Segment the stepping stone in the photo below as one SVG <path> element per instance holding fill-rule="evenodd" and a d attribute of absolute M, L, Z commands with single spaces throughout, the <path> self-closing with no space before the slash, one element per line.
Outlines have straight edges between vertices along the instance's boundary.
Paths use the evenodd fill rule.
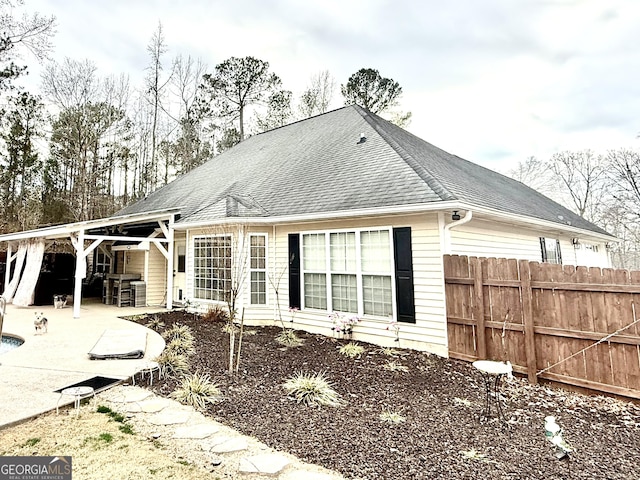
<path fill-rule="evenodd" d="M 240 460 L 239 469 L 239 473 L 254 473 L 272 475 L 279 473 L 282 469 L 290 463 L 289 458 L 279 454 L 263 454 L 250 457 L 245 457 Z"/>
<path fill-rule="evenodd" d="M 140 404 L 136 403 L 129 403 L 125 405 L 124 405 L 122 409 L 127 413 L 138 413 L 142 411 Z"/>
<path fill-rule="evenodd" d="M 176 429 L 173 438 L 184 439 L 202 439 L 206 438 L 219 431 L 218 427 L 210 423 L 204 423 L 191 426 L 184 426 Z"/>
<path fill-rule="evenodd" d="M 140 411 L 147 413 L 156 413 L 166 408 L 169 404 L 167 401 L 159 398 L 155 398 L 147 400 L 140 403 Z"/>
<path fill-rule="evenodd" d="M 112 402 L 128 403 L 139 402 L 147 398 L 153 394 L 148 390 L 143 389 L 135 387 L 128 387 L 130 388 L 123 389 L 117 394 L 115 394 L 111 400 Z"/>
<path fill-rule="evenodd" d="M 206 440 L 200 444 L 203 450 L 212 452 L 213 453 L 227 453 L 244 450 L 248 449 L 248 441 L 242 437 L 223 437 L 225 436 Z"/>
<path fill-rule="evenodd" d="M 281 480 L 336 480 L 343 477 L 334 475 L 323 473 L 310 470 L 294 470 L 277 477 Z"/>
<path fill-rule="evenodd" d="M 186 423 L 191 415 L 189 411 L 179 410 L 166 409 L 159 413 L 158 413 L 147 419 L 147 422 L 154 425 L 166 425 L 179 424 Z"/>

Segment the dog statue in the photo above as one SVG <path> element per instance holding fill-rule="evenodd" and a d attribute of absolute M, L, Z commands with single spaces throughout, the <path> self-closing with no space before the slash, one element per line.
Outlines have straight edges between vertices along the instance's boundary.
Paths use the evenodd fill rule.
<path fill-rule="evenodd" d="M 63 295 L 55 295 L 53 296 L 54 306 L 55 309 L 61 309 L 65 307 L 67 303 L 67 295 L 61 294 Z"/>
<path fill-rule="evenodd" d="M 47 333 L 48 331 L 48 319 L 44 316 L 43 312 L 35 312 L 35 317 L 36 317 L 34 321 L 35 330 L 36 334 L 41 333 L 39 334 Z"/>

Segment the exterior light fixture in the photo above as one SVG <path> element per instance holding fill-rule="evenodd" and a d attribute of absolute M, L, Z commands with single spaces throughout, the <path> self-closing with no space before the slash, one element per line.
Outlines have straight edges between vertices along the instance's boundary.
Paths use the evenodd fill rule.
<path fill-rule="evenodd" d="M 457 210 L 455 211 L 453 211 L 453 213 L 451 217 L 453 221 L 456 221 L 461 219 L 461 217 Z"/>

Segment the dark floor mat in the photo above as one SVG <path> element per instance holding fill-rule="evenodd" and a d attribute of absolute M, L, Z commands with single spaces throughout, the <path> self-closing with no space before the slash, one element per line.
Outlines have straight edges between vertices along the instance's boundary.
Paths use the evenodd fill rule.
<path fill-rule="evenodd" d="M 95 376 L 77 383 L 63 387 L 53 392 L 57 393 L 61 393 L 63 389 L 84 386 L 92 387 L 96 393 L 104 390 L 123 381 L 121 379 L 99 376 Z"/>

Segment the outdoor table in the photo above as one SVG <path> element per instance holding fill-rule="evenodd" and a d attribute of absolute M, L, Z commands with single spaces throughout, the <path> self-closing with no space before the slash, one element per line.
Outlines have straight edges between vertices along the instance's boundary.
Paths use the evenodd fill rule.
<path fill-rule="evenodd" d="M 81 399 L 92 394 L 95 405 L 95 392 L 93 387 L 87 386 L 79 386 L 77 387 L 73 387 L 67 388 L 62 390 L 56 406 L 56 413 L 59 414 L 59 403 L 63 396 L 74 396 L 74 407 L 76 410 L 77 415 L 79 415 L 79 410 Z"/>
<path fill-rule="evenodd" d="M 148 373 L 150 377 L 150 387 L 153 383 L 153 375 L 154 371 L 158 370 L 158 377 L 160 380 L 162 372 L 160 368 L 159 363 L 154 361 L 149 361 L 141 364 L 137 367 L 132 378 L 132 382 L 135 387 L 135 375 L 139 373 L 141 374 L 141 379 L 144 379 L 145 373 Z"/>
<path fill-rule="evenodd" d="M 512 367 L 510 363 L 505 363 L 496 361 L 484 360 L 478 360 L 472 364 L 482 375 L 485 385 L 485 407 L 483 411 L 482 416 L 488 419 L 491 415 L 491 403 L 492 389 L 498 418 L 506 421 L 502 408 L 502 403 L 499 390 L 502 378 L 512 373 Z"/>

